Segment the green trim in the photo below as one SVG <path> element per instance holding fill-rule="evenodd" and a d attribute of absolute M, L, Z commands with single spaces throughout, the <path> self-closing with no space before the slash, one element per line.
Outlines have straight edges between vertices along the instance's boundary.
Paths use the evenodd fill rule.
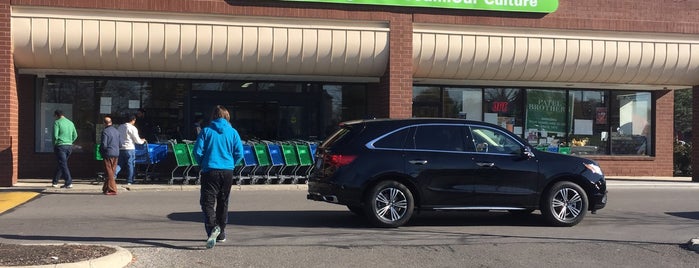
<path fill-rule="evenodd" d="M 558 7 L 558 0 L 281 0 L 284 1 L 307 2 L 319 2 L 328 3 L 351 4 L 380 5 L 390 6 L 413 7 L 438 8 L 463 9 L 512 12 L 553 13 Z"/>

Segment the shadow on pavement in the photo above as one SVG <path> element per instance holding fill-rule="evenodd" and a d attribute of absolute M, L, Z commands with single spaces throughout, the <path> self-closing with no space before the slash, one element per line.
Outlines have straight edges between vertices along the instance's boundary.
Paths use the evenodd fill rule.
<path fill-rule="evenodd" d="M 327 228 L 371 228 L 367 220 L 348 211 L 235 211 L 229 213 L 229 224 L 247 226 L 301 227 L 306 228 L 322 227 Z M 515 215 L 505 212 L 424 212 L 415 214 L 406 226 L 539 226 L 548 227 L 539 214 Z M 201 222 L 202 218 L 201 212 L 169 213 L 168 218 L 175 221 Z"/>
<path fill-rule="evenodd" d="M 699 220 L 699 211 L 695 211 L 693 212 L 666 212 L 667 215 L 689 219 L 695 220 Z"/>

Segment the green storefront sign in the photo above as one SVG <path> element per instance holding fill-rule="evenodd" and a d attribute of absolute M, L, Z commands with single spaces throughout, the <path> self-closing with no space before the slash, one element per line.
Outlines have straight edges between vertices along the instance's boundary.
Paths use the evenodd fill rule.
<path fill-rule="evenodd" d="M 566 111 L 566 96 L 564 91 L 540 90 L 528 90 L 527 97 L 527 129 L 538 129 L 538 131 L 554 132 L 562 135 L 565 133 Z"/>
<path fill-rule="evenodd" d="M 514 12 L 553 13 L 558 7 L 558 0 L 282 0 L 285 1 L 308 2 L 339 3 L 344 4 L 384 5 L 390 6 L 413 7 L 438 8 L 463 9 Z"/>

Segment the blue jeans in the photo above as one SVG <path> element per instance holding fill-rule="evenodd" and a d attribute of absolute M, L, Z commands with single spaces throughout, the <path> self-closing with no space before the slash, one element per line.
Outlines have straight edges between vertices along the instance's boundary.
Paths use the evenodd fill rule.
<path fill-rule="evenodd" d="M 134 183 L 135 167 L 135 150 L 120 150 L 119 153 L 118 165 L 116 169 L 115 178 L 119 172 L 123 169 L 127 169 L 127 176 L 126 174 L 127 183 Z"/>
<path fill-rule="evenodd" d="M 58 146 L 54 146 L 54 153 L 56 157 L 57 161 L 57 166 L 56 170 L 55 175 L 52 181 L 52 184 L 58 184 L 59 180 L 63 177 L 65 178 L 65 185 L 67 186 L 72 184 L 72 179 L 69 168 L 67 163 L 70 156 L 72 152 L 72 145 L 60 145 Z"/>

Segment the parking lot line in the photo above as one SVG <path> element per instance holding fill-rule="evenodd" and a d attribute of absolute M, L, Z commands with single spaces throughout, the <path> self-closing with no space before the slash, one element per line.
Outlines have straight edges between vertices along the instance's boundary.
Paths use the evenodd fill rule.
<path fill-rule="evenodd" d="M 30 200 L 40 194 L 36 192 L 0 192 L 0 214 L 6 211 L 24 203 Z"/>

